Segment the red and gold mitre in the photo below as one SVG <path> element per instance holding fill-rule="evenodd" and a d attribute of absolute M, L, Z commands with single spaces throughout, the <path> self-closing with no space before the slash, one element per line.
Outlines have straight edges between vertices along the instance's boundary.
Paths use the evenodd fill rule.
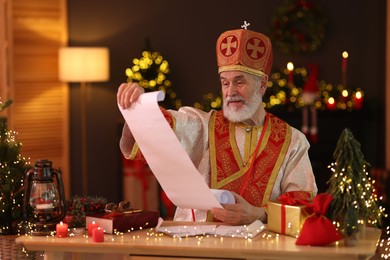
<path fill-rule="evenodd" d="M 258 76 L 265 75 L 269 75 L 272 67 L 272 47 L 270 39 L 266 36 L 260 33 L 245 29 L 240 29 L 236 30 L 227 31 L 221 34 L 217 41 L 216 47 L 217 59 L 219 69 L 218 72 L 237 70 L 247 72 Z"/>

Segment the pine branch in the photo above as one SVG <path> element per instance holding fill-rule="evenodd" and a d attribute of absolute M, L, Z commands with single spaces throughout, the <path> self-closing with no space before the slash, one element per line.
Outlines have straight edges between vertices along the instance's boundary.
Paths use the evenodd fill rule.
<path fill-rule="evenodd" d="M 8 100 L 3 103 L 4 102 L 0 102 L 0 112 L 4 110 L 9 106 L 11 105 L 13 101 L 10 99 L 8 99 Z"/>

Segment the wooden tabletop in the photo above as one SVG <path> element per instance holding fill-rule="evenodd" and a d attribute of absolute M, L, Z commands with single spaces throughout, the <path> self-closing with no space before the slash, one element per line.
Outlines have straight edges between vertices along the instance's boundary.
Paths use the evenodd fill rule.
<path fill-rule="evenodd" d="M 323 259 L 365 259 L 375 254 L 376 248 L 381 234 L 380 230 L 372 228 L 366 228 L 364 235 L 360 238 L 357 246 L 351 247 L 346 247 L 342 241 L 338 243 L 326 246 L 299 246 L 295 245 L 296 238 L 280 235 L 266 231 L 251 239 L 227 237 L 201 236 L 182 238 L 173 237 L 162 233 L 158 233 L 153 229 L 135 231 L 118 235 L 105 235 L 104 243 L 97 243 L 92 241 L 92 239 L 84 236 L 78 236 L 63 238 L 35 236 L 21 236 L 16 239 L 16 243 L 23 244 L 26 249 L 32 251 L 59 252 L 88 253 L 113 253 L 127 255 L 172 256 L 221 258 L 260 259 L 314 259 L 318 260 Z"/>

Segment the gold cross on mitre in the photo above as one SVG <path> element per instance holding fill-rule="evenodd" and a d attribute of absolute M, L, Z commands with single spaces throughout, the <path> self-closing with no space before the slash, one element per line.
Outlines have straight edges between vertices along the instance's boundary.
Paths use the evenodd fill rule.
<path fill-rule="evenodd" d="M 241 27 L 242 29 L 243 27 L 246 31 L 247 27 L 251 24 L 246 22 L 248 21 L 244 21 L 244 23 Z"/>

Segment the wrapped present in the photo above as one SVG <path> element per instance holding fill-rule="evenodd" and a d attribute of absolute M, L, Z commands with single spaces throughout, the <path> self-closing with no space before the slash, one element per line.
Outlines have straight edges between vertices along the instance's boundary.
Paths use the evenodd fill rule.
<path fill-rule="evenodd" d="M 93 222 L 97 223 L 100 227 L 104 229 L 105 233 L 112 234 L 119 232 L 128 232 L 136 230 L 155 227 L 157 225 L 160 215 L 158 211 L 132 209 L 128 211 L 124 212 L 120 212 L 116 211 L 112 212 L 104 212 L 86 216 L 86 229 Z"/>
<path fill-rule="evenodd" d="M 302 226 L 308 216 L 309 217 L 314 211 L 301 203 L 305 201 L 307 202 L 310 197 L 310 194 L 302 193 L 290 192 L 283 195 L 275 201 L 268 201 L 268 222 L 267 229 L 274 232 L 295 237 L 299 236 Z"/>
<path fill-rule="evenodd" d="M 141 161 L 126 160 L 122 155 L 123 169 L 123 199 L 131 201 L 134 207 L 139 208 L 146 210 L 158 210 L 159 208 L 158 202 L 159 202 L 159 192 L 158 182 L 154 175 L 150 169 L 146 164 Z"/>

